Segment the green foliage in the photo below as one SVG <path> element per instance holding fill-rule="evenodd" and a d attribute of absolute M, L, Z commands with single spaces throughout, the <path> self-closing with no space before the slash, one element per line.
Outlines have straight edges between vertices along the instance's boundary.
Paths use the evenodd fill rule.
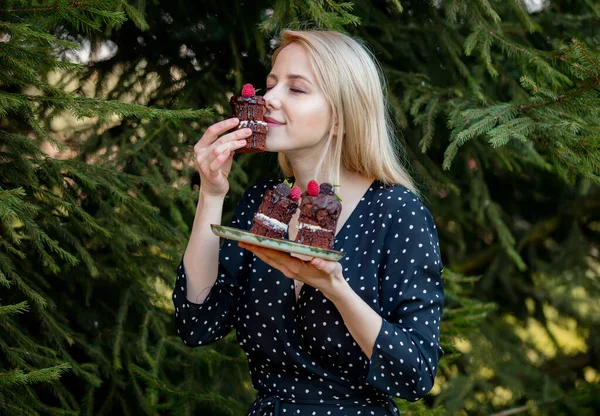
<path fill-rule="evenodd" d="M 159 108 L 146 104 L 86 96 L 79 91 L 72 92 L 47 80 L 51 73 L 82 76 L 86 67 L 57 59 L 56 49 L 78 47 L 80 43 L 64 38 L 69 32 L 90 36 L 102 29 L 116 29 L 126 20 L 122 7 L 142 30 L 141 15 L 121 1 L 60 2 L 50 7 L 32 6 L 25 2 L 4 2 L 0 11 L 0 75 L 0 284 L 3 288 L 0 309 L 0 413 L 9 415 L 38 414 L 154 414 L 168 407 L 177 414 L 214 406 L 214 399 L 225 387 L 207 384 L 201 351 L 189 352 L 173 334 L 171 311 L 165 304 L 166 288 L 172 285 L 173 259 L 180 256 L 185 234 L 176 227 L 182 222 L 174 205 L 190 203 L 191 191 L 177 188 L 157 171 L 157 164 L 147 163 L 145 172 L 128 172 L 116 163 L 127 164 L 127 155 L 142 155 L 144 147 L 158 152 L 162 166 L 171 166 L 171 161 L 148 135 L 112 161 L 85 152 L 85 147 L 55 139 L 51 121 L 69 116 L 77 120 L 93 119 L 94 128 L 102 132 L 128 120 L 141 125 L 159 119 L 167 129 L 178 130 L 183 125 L 212 115 L 211 109 Z M 139 375 L 147 374 L 176 391 L 188 381 L 179 379 L 181 368 L 204 385 L 199 394 L 163 399 L 169 393 L 155 388 Z M 77 157 L 52 158 L 41 148 L 46 141 L 58 150 L 78 149 Z M 229 358 L 239 359 L 239 351 L 228 351 L 209 361 L 216 369 Z M 199 363 L 190 366 L 189 359 Z"/>
<path fill-rule="evenodd" d="M 598 348 L 596 308 L 591 306 L 600 293 L 598 258 L 598 190 L 599 159 L 599 54 L 596 31 L 600 7 L 594 2 L 551 1 L 540 13 L 529 13 L 524 1 L 457 1 L 404 4 L 404 13 L 356 1 L 355 10 L 363 24 L 348 31 L 368 41 L 386 72 L 394 115 L 413 168 L 428 189 L 424 191 L 440 232 L 447 298 L 441 338 L 450 337 L 437 381 L 440 393 L 429 404 L 443 405 L 448 413 L 485 415 L 502 411 L 529 414 L 581 414 L 597 411 L 598 365 L 593 357 Z M 526 349 L 522 339 L 531 331 L 543 331 L 543 336 Z M 568 340 L 578 339 L 577 348 L 569 346 Z M 553 365 L 561 369 L 548 374 Z"/>
<path fill-rule="evenodd" d="M 438 414 L 596 414 L 598 409 L 600 263 L 599 259 L 600 63 L 597 34 L 600 6 L 591 1 L 552 0 L 541 12 L 529 13 L 525 1 L 461 0 L 435 2 L 361 1 L 350 2 L 263 0 L 244 5 L 240 2 L 203 2 L 184 8 L 179 2 L 59 1 L 48 3 L 5 1 L 0 10 L 0 414 L 168 414 L 243 415 L 255 396 L 247 377 L 246 359 L 232 333 L 214 346 L 189 349 L 174 335 L 169 294 L 195 212 L 198 183 L 191 150 L 208 125 L 229 116 L 228 97 L 246 82 L 261 86 L 268 71 L 273 38 L 282 27 L 339 29 L 367 41 L 387 76 L 390 108 L 401 143 L 437 223 L 445 271 L 446 304 L 442 330 L 443 356 L 434 392 L 418 403 L 396 402 L 405 415 Z M 245 187 L 255 179 L 279 175 L 274 154 L 244 154 L 235 157 L 223 222 L 228 220 Z M 106 40 L 117 46 L 112 55 L 79 65 L 67 52 L 88 40 L 94 54 Z M 56 120 L 73 120 L 71 126 L 57 128 Z"/>
<path fill-rule="evenodd" d="M 355 25 L 360 24 L 360 19 L 352 13 L 354 6 L 352 2 L 336 2 L 324 0 L 298 2 L 292 1 L 278 1 L 274 2 L 272 9 L 268 9 L 267 17 L 264 21 L 260 23 L 262 29 L 266 32 L 271 32 L 278 31 L 285 28 L 305 29 L 309 25 L 314 28 L 332 29 L 333 30 L 344 31 L 345 26 L 350 24 Z M 394 2 L 401 8 L 397 0 Z"/>

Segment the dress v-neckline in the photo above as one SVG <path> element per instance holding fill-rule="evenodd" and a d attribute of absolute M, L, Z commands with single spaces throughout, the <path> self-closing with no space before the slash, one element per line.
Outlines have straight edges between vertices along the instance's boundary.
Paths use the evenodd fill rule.
<path fill-rule="evenodd" d="M 338 238 L 341 232 L 345 229 L 347 224 L 349 224 L 351 219 L 356 215 L 356 213 L 361 205 L 365 200 L 367 196 L 374 187 L 379 180 L 375 178 L 363 194 L 347 219 L 338 232 L 334 237 L 334 240 Z M 290 240 L 289 229 L 284 233 L 284 238 Z M 288 180 L 293 182 L 296 179 L 293 177 L 289 177 Z"/>
<path fill-rule="evenodd" d="M 361 207 L 362 203 L 366 201 L 368 194 L 373 190 L 376 183 L 379 179 L 374 179 L 361 197 L 349 216 L 348 217 L 345 222 L 334 237 L 334 240 L 341 241 L 340 237 L 344 230 L 348 228 L 347 225 L 350 224 L 354 216 L 358 215 L 357 213 Z M 303 283 L 296 298 L 296 282 L 294 279 L 292 284 L 293 292 L 294 306 L 298 307 L 300 298 L 301 298 L 305 289 L 306 285 Z M 289 229 L 283 237 L 289 239 Z M 290 179 L 296 179 L 291 177 Z"/>

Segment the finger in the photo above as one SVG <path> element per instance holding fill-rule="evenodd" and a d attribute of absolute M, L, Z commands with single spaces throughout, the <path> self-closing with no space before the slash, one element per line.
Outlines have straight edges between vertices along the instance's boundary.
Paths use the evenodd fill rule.
<path fill-rule="evenodd" d="M 255 251 L 251 249 L 250 250 L 254 255 L 265 263 L 274 268 L 281 271 L 281 272 L 285 274 L 289 273 L 289 270 L 287 270 L 287 267 L 279 262 L 275 261 L 271 258 L 267 256 L 263 253 L 259 251 Z"/>
<path fill-rule="evenodd" d="M 253 132 L 251 128 L 243 128 L 229 133 L 222 136 L 216 141 L 214 143 L 215 146 L 230 142 L 234 142 L 241 139 L 245 139 L 251 136 Z"/>
<path fill-rule="evenodd" d="M 217 156 L 222 153 L 226 150 L 233 151 L 245 146 L 246 146 L 247 142 L 246 139 L 234 139 L 236 140 L 231 140 L 218 145 L 213 149 L 213 155 Z M 219 142 L 214 142 L 217 143 Z"/>
<path fill-rule="evenodd" d="M 219 155 L 211 162 L 209 166 L 209 170 L 211 175 L 214 175 L 219 173 L 218 171 L 223 164 L 228 158 L 230 154 L 230 150 L 225 150 L 224 152 Z"/>
<path fill-rule="evenodd" d="M 263 257 L 267 259 L 272 263 L 275 263 L 279 266 L 283 266 L 292 272 L 305 265 L 303 261 L 292 256 L 288 253 L 247 243 L 242 242 L 238 242 L 239 246 L 248 250 L 252 252 L 258 256 L 259 254 Z"/>
<path fill-rule="evenodd" d="M 267 249 L 251 244 L 240 243 L 240 245 L 253 253 L 262 255 L 262 256 L 266 257 L 269 255 L 265 252 L 269 249 Z"/>
<path fill-rule="evenodd" d="M 309 263 L 318 270 L 331 275 L 338 274 L 341 270 L 341 266 L 338 262 L 321 259 L 317 258 L 313 258 Z"/>
<path fill-rule="evenodd" d="M 199 143 L 206 143 L 207 145 L 211 144 L 223 133 L 239 125 L 239 118 L 230 118 L 219 122 L 212 125 L 206 130 Z"/>
<path fill-rule="evenodd" d="M 328 262 L 322 259 L 316 258 L 316 257 L 310 260 L 309 264 L 310 264 L 319 270 L 323 271 L 327 271 L 330 268 Z"/>
<path fill-rule="evenodd" d="M 270 249 L 260 246 L 250 243 L 248 243 L 240 241 L 238 244 L 239 246 L 247 249 L 254 252 L 256 251 L 261 252 L 272 251 L 276 251 L 271 249 Z"/>
<path fill-rule="evenodd" d="M 275 250 L 263 247 L 259 247 L 257 250 L 264 254 L 266 256 L 276 261 L 283 262 L 290 262 L 299 261 L 288 254 L 290 253 L 285 253 L 278 250 Z"/>
<path fill-rule="evenodd" d="M 295 274 L 290 267 L 286 263 L 281 261 L 278 258 L 274 257 L 269 253 L 270 249 L 258 248 L 255 246 L 251 246 L 247 248 L 257 257 L 262 260 L 262 261 L 279 270 L 286 276 L 292 278 Z"/>
<path fill-rule="evenodd" d="M 259 253 L 265 257 L 280 270 L 284 269 L 292 276 L 297 279 L 298 277 L 306 267 L 303 261 L 295 258 L 287 253 L 284 253 L 279 251 L 267 249 L 261 249 Z"/>

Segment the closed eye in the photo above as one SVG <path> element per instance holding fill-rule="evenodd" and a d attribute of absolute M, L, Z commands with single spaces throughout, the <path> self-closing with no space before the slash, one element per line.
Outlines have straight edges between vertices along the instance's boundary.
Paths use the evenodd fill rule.
<path fill-rule="evenodd" d="M 290 88 L 290 92 L 291 91 L 298 94 L 305 94 L 305 92 L 301 90 L 294 88 Z M 275 87 L 266 87 L 265 90 L 266 93 Z"/>

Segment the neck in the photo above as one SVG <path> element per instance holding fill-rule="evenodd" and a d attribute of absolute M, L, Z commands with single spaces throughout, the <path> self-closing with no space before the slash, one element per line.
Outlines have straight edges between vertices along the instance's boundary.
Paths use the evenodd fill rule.
<path fill-rule="evenodd" d="M 294 181 L 294 185 L 299 187 L 303 191 L 307 190 L 307 185 L 311 180 L 315 180 L 320 183 L 327 181 L 325 178 L 319 178 L 315 177 L 316 167 L 324 149 L 319 149 L 317 145 L 317 148 L 300 149 L 298 150 L 287 152 L 285 154 L 290 163 L 293 170 Z"/>

